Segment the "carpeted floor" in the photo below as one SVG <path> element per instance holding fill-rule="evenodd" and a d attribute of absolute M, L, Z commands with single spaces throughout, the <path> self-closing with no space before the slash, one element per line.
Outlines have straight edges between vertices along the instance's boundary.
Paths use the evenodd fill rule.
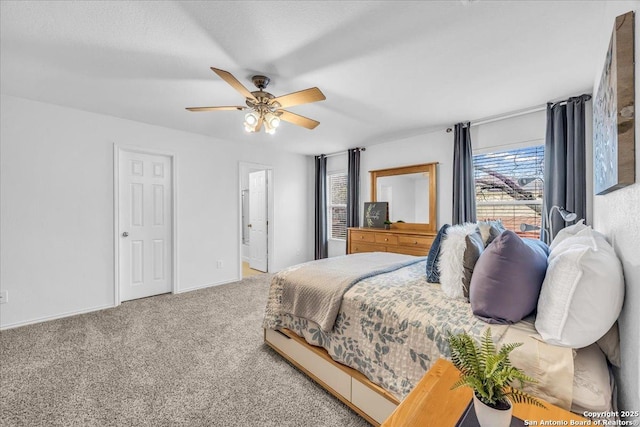
<path fill-rule="evenodd" d="M 304 426 L 369 426 L 364 420 L 293 367 L 264 344 L 261 323 L 271 275 L 263 274 L 235 283 L 177 295 L 163 295 L 124 303 L 116 308 L 0 332 L 0 426 L 6 426 Z"/>

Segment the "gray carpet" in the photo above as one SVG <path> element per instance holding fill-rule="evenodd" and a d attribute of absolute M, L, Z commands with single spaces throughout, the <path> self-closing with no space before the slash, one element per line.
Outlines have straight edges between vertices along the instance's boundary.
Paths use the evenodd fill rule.
<path fill-rule="evenodd" d="M 261 324 L 268 291 L 269 274 L 248 278 L 240 282 L 177 295 L 163 295 L 124 303 L 116 308 L 0 332 L 0 426 L 341 426 L 369 426 L 364 420 L 305 376 L 264 344 Z"/>

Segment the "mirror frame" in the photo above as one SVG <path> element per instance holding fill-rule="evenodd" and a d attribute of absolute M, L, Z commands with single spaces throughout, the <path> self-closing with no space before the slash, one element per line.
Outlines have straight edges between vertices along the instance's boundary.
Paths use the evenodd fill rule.
<path fill-rule="evenodd" d="M 392 223 L 391 229 L 410 229 L 437 232 L 436 222 L 437 208 L 437 176 L 436 172 L 438 162 L 430 163 L 391 168 L 369 171 L 371 180 L 371 202 L 377 202 L 377 178 L 382 177 L 418 173 L 429 173 L 429 223 Z"/>

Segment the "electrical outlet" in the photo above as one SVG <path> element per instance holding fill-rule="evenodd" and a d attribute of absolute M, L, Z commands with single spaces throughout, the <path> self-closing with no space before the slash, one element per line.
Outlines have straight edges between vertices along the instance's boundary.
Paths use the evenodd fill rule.
<path fill-rule="evenodd" d="M 218 260 L 217 263 L 217 268 L 219 269 L 223 268 L 223 262 L 222 260 Z"/>
<path fill-rule="evenodd" d="M 0 304 L 3 304 L 8 302 L 8 291 L 6 290 L 2 291 L 0 291 Z"/>

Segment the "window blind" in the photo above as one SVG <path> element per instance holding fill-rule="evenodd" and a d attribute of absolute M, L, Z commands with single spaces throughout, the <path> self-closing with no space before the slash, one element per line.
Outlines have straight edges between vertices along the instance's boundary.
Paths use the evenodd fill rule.
<path fill-rule="evenodd" d="M 506 228 L 528 237 L 536 237 L 541 233 L 537 230 L 521 232 L 521 224 L 527 224 L 536 227 L 540 227 L 543 198 L 544 146 L 536 146 L 474 155 L 474 177 L 475 183 L 477 216 L 478 220 L 493 220 L 500 219 Z"/>

